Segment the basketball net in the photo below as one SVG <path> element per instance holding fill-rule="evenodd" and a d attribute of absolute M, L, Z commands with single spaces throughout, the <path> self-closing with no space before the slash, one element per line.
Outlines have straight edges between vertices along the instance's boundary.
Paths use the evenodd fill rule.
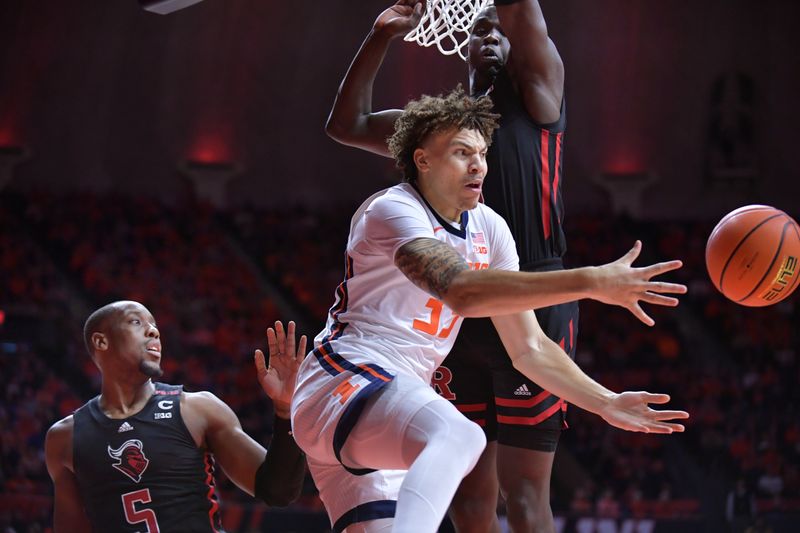
<path fill-rule="evenodd" d="M 404 37 L 405 41 L 415 41 L 421 46 L 427 47 L 435 45 L 442 54 L 447 55 L 458 54 L 462 59 L 466 60 L 465 48 L 469 39 L 470 32 L 474 19 L 483 8 L 492 3 L 492 0 L 428 0 L 426 9 L 417 27 L 410 32 Z"/>

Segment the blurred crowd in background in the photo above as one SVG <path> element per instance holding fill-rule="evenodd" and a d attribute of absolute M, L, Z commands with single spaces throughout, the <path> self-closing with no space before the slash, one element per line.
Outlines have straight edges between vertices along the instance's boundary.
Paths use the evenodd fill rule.
<path fill-rule="evenodd" d="M 246 431 L 262 443 L 270 442 L 271 405 L 257 384 L 252 362 L 253 349 L 266 346 L 265 329 L 276 320 L 297 320 L 301 332 L 313 337 L 321 328 L 343 270 L 343 253 L 353 205 L 322 212 L 302 208 L 215 210 L 204 204 L 166 205 L 151 197 L 127 197 L 84 193 L 64 194 L 0 195 L 0 373 L 3 377 L 0 407 L 0 532 L 48 531 L 51 523 L 52 488 L 44 463 L 43 445 L 46 429 L 99 392 L 99 376 L 83 345 L 81 329 L 88 312 L 115 299 L 132 299 L 144 303 L 155 315 L 164 345 L 164 382 L 183 383 L 188 390 L 210 390 L 229 404 L 239 416 Z M 680 258 L 686 266 L 669 278 L 690 285 L 678 309 L 651 309 L 657 325 L 649 329 L 624 310 L 583 302 L 576 360 L 585 371 L 610 388 L 669 392 L 674 406 L 691 412 L 686 433 L 667 437 L 627 433 L 610 428 L 599 418 L 571 407 L 556 463 L 553 485 L 554 513 L 569 517 L 691 519 L 718 527 L 743 527 L 778 516 L 800 516 L 800 365 L 798 361 L 800 306 L 797 296 L 770 308 L 748 309 L 725 300 L 710 284 L 704 266 L 704 244 L 714 222 L 646 222 L 600 215 L 567 217 L 568 266 L 599 264 L 619 258 L 637 238 L 644 240 L 643 262 Z M 287 510 L 269 510 L 238 490 L 218 471 L 227 531 L 245 531 L 266 522 L 309 520 L 323 529 L 327 521 L 309 477 L 302 497 Z"/>

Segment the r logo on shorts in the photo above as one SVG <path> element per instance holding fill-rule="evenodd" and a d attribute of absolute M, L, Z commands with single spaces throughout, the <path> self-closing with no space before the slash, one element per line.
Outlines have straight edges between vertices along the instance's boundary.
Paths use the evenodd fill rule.
<path fill-rule="evenodd" d="M 449 385 L 452 381 L 453 377 L 452 371 L 445 366 L 441 366 L 435 370 L 431 384 L 435 391 L 444 398 L 450 401 L 456 400 L 457 398 L 456 394 L 451 389 Z"/>

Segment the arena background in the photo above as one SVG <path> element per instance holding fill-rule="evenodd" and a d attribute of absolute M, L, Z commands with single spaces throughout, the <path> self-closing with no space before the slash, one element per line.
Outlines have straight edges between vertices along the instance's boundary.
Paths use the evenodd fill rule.
<path fill-rule="evenodd" d="M 264 328 L 276 319 L 296 319 L 312 337 L 320 329 L 342 271 L 340 260 L 351 212 L 363 198 L 399 179 L 390 161 L 338 145 L 324 135 L 324 123 L 343 74 L 375 17 L 389 2 L 210 0 L 165 17 L 144 12 L 135 0 L 4 0 L 0 7 L 0 370 L 4 380 L 0 425 L 0 526 L 19 533 L 50 528 L 51 486 L 44 467 L 42 446 L 45 429 L 98 392 L 97 376 L 81 345 L 80 327 L 90 310 L 119 297 L 141 300 L 156 314 L 164 341 L 165 380 L 215 392 L 235 409 L 249 433 L 268 443 L 271 406 L 257 387 L 249 360 L 254 347 L 264 347 Z M 656 313 L 657 327 L 648 330 L 625 312 L 584 304 L 577 361 L 606 386 L 666 391 L 693 415 L 686 434 L 666 438 L 624 434 L 575 409 L 557 459 L 553 505 L 563 531 L 727 531 L 726 499 L 740 478 L 757 501 L 756 531 L 795 531 L 800 520 L 799 296 L 767 310 L 739 308 L 714 293 L 703 268 L 703 246 L 711 228 L 723 214 L 740 205 L 765 202 L 800 218 L 800 103 L 800 3 L 793 0 L 542 1 L 552 36 L 564 58 L 569 127 L 564 161 L 569 265 L 595 264 L 617 258 L 637 237 L 645 241 L 645 260 L 681 257 L 687 266 L 675 277 L 691 287 L 680 308 Z M 466 83 L 466 67 L 459 59 L 396 41 L 376 82 L 375 107 L 401 107 L 409 98 Z M 326 522 L 310 481 L 302 499 L 289 509 L 269 509 L 252 501 L 220 476 L 227 531 L 326 531 Z"/>

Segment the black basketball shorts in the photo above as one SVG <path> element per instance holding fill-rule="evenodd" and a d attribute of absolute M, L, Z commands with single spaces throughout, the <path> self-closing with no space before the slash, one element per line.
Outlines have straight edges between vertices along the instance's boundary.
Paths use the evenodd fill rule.
<path fill-rule="evenodd" d="M 555 451 L 561 430 L 567 427 L 565 418 L 567 406 L 563 400 L 545 391 L 514 368 L 490 319 L 465 319 L 455 345 L 443 364 L 436 370 L 432 384 L 439 394 L 450 401 L 468 418 L 482 427 L 489 441 L 497 440 L 500 444 L 540 451 Z M 535 311 L 544 332 L 574 359 L 579 316 L 578 303 L 572 302 Z"/>

